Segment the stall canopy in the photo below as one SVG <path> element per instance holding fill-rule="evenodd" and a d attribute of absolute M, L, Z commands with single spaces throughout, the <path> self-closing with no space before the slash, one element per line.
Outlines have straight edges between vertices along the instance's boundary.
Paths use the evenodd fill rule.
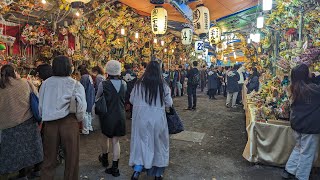
<path fill-rule="evenodd" d="M 207 7 L 209 8 L 211 21 L 212 20 L 213 21 L 220 18 L 251 7 L 256 5 L 258 4 L 258 0 L 200 0 L 202 1 L 187 0 L 187 3 L 191 9 L 194 9 L 197 5 L 202 3 Z M 150 0 L 119 0 L 123 3 L 135 9 L 142 15 L 150 15 L 150 11 L 151 12 L 155 5 L 150 3 Z M 182 22 L 186 22 L 186 20 L 173 6 L 168 3 L 167 3 L 163 5 L 164 7 L 168 12 L 168 19 L 174 21 Z"/>

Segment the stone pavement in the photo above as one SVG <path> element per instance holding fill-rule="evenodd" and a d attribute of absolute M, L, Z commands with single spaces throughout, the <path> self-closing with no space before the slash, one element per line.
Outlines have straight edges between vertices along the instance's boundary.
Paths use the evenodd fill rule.
<path fill-rule="evenodd" d="M 241 155 L 247 140 L 245 126 L 245 118 L 242 110 L 235 111 L 231 111 L 225 107 L 225 98 L 221 96 L 217 96 L 218 100 L 209 100 L 203 93 L 199 93 L 198 102 L 198 106 L 196 111 L 187 111 L 183 110 L 187 105 L 187 96 L 174 98 L 175 106 L 184 123 L 187 132 L 181 135 L 176 135 L 170 139 L 170 164 L 165 173 L 164 179 L 173 180 L 210 180 L 214 179 L 219 180 L 280 180 L 281 168 L 250 164 Z M 100 180 L 129 180 L 132 173 L 132 168 L 128 166 L 131 122 L 129 119 L 127 122 L 128 132 L 126 136 L 120 139 L 121 149 L 120 170 L 121 176 L 117 178 L 105 174 L 97 159 L 100 152 L 100 147 L 97 140 L 98 132 L 93 133 L 87 136 L 81 136 L 80 159 L 80 171 L 81 179 Z M 63 168 L 61 165 L 57 171 L 57 179 L 62 179 L 63 175 Z M 139 179 L 152 179 L 144 175 Z M 109 159 L 112 159 L 110 154 Z"/>

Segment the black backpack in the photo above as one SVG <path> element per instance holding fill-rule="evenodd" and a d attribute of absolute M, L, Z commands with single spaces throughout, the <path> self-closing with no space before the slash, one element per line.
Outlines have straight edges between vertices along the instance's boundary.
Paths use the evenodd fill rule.
<path fill-rule="evenodd" d="M 197 74 L 196 72 L 192 78 L 192 82 L 191 80 L 192 84 L 193 85 L 199 85 L 200 83 L 200 74 L 198 70 Z"/>

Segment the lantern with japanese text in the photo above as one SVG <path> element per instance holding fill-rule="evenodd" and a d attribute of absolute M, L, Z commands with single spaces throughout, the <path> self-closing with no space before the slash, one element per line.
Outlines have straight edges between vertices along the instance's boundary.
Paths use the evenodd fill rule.
<path fill-rule="evenodd" d="M 184 28 L 183 30 L 182 28 L 181 35 L 181 40 L 183 45 L 190 45 L 192 43 L 193 33 L 192 29 L 190 28 Z"/>
<path fill-rule="evenodd" d="M 221 29 L 219 27 L 215 26 L 213 27 L 211 27 L 209 33 L 209 41 L 211 45 L 214 45 L 219 43 L 220 42 L 221 34 Z"/>
<path fill-rule="evenodd" d="M 206 7 L 202 4 L 201 4 L 197 6 L 197 7 L 193 12 L 193 21 L 195 33 L 199 35 L 208 33 L 209 32 L 210 24 L 210 16 L 208 8 Z"/>
<path fill-rule="evenodd" d="M 152 10 L 151 15 L 151 20 L 152 30 L 154 34 L 165 34 L 167 29 L 167 13 L 166 9 L 165 9 L 161 6 L 157 6 Z"/>
<path fill-rule="evenodd" d="M 202 41 L 196 41 L 195 44 L 195 52 L 198 53 L 203 53 L 204 47 L 204 42 Z"/>

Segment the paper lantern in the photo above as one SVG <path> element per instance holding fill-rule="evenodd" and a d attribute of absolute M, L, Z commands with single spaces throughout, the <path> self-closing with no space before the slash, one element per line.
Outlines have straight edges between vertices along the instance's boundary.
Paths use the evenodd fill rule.
<path fill-rule="evenodd" d="M 0 51 L 5 50 L 6 50 L 6 46 L 4 44 L 0 44 Z"/>
<path fill-rule="evenodd" d="M 152 30 L 154 34 L 165 34 L 167 29 L 167 11 L 161 6 L 157 6 L 152 10 L 151 15 L 151 22 Z"/>
<path fill-rule="evenodd" d="M 192 43 L 193 33 L 192 29 L 190 28 L 184 28 L 183 30 L 182 28 L 181 35 L 181 40 L 183 45 L 190 45 Z"/>
<path fill-rule="evenodd" d="M 218 44 L 220 42 L 221 36 L 221 29 L 219 27 L 215 26 L 213 27 L 211 27 L 209 33 L 209 41 L 211 45 Z"/>
<path fill-rule="evenodd" d="M 196 41 L 195 44 L 195 52 L 198 53 L 203 53 L 204 47 L 204 42 L 202 41 Z"/>
<path fill-rule="evenodd" d="M 210 16 L 208 8 L 207 8 L 202 4 L 201 4 L 197 6 L 197 7 L 193 12 L 193 21 L 195 33 L 199 35 L 201 34 L 205 34 L 209 32 L 210 24 Z"/>

